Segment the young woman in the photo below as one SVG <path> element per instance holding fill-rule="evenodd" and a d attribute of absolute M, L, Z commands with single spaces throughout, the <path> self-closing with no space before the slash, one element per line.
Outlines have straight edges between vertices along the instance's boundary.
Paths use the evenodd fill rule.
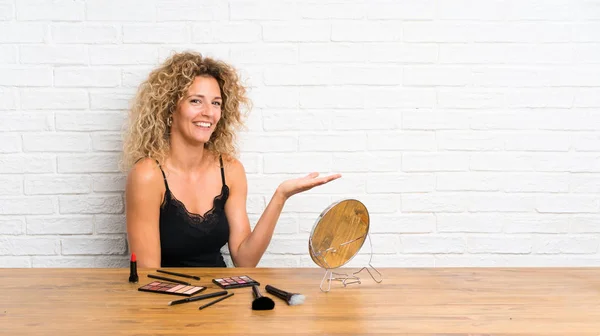
<path fill-rule="evenodd" d="M 126 214 L 128 241 L 131 252 L 136 254 L 139 267 L 226 267 L 220 250 L 227 242 L 234 265 L 238 267 L 255 267 L 267 248 L 286 200 L 293 195 L 340 178 L 339 174 L 321 177 L 315 172 L 301 178 L 284 181 L 277 187 L 268 205 L 252 232 L 246 210 L 247 184 L 246 174 L 242 163 L 235 158 L 235 132 L 242 124 L 242 108 L 249 106 L 249 100 L 236 72 L 229 64 L 191 52 L 186 52 L 173 55 L 150 74 L 140 87 L 131 109 L 128 129 L 124 145 L 125 165 L 129 169 L 126 188 Z"/>

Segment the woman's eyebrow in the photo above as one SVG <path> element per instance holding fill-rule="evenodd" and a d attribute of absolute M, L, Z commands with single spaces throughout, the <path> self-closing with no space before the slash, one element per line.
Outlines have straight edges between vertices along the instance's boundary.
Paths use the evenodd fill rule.
<path fill-rule="evenodd" d="M 186 98 L 195 97 L 205 98 L 205 96 L 201 94 L 192 94 L 190 95 Z M 223 99 L 219 96 L 215 96 L 217 97 L 214 97 L 214 99 Z"/>

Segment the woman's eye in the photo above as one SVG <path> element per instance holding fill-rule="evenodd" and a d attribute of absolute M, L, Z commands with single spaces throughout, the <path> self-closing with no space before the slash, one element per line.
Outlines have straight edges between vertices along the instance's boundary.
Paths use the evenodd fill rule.
<path fill-rule="evenodd" d="M 192 103 L 196 104 L 197 103 L 201 103 L 201 100 L 197 99 L 192 99 L 191 102 Z"/>
<path fill-rule="evenodd" d="M 215 104 L 216 106 L 220 106 L 223 104 L 220 102 L 216 102 L 212 103 Z"/>

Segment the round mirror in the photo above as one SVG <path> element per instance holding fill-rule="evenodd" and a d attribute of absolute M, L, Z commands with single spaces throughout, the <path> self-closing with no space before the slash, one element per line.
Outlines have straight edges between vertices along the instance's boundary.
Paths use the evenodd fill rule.
<path fill-rule="evenodd" d="M 357 200 L 351 199 L 347 199 L 333 203 L 320 214 L 315 223 L 311 232 L 309 240 L 309 252 L 313 261 L 322 268 L 331 269 L 340 267 L 349 262 L 359 251 L 363 245 L 369 230 L 369 215 L 367 209 L 364 204 Z"/>

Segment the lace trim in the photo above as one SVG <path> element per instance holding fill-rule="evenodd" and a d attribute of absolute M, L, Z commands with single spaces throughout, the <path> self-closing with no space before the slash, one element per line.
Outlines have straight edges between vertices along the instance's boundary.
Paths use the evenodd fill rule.
<path fill-rule="evenodd" d="M 213 202 L 213 207 L 203 214 L 199 214 L 188 211 L 184 203 L 177 199 L 170 190 L 166 191 L 169 193 L 169 198 L 170 199 L 165 198 L 164 207 L 168 206 L 169 199 L 172 201 L 172 206 L 176 209 L 177 214 L 184 215 L 189 219 L 189 224 L 206 228 L 215 226 L 219 221 L 219 214 L 224 211 L 224 205 L 228 197 L 229 189 L 227 185 L 223 185 L 222 189 L 220 194 L 214 197 Z"/>

